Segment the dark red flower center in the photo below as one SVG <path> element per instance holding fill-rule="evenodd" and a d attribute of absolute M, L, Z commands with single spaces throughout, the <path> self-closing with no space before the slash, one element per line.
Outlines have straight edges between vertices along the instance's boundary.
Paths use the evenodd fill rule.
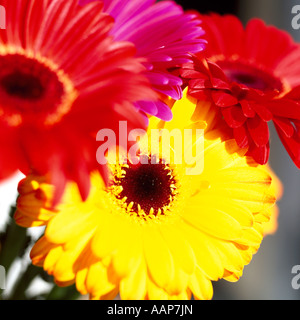
<path fill-rule="evenodd" d="M 0 55 L 0 109 L 3 119 L 7 121 L 10 125 L 18 125 L 25 121 L 35 121 L 39 120 L 41 123 L 50 125 L 60 120 L 61 116 L 67 112 L 75 98 L 76 94 L 70 82 L 65 75 L 50 63 L 44 59 L 40 59 L 17 53 L 15 54 Z"/>
<path fill-rule="evenodd" d="M 31 99 L 33 100 L 41 98 L 44 93 L 45 89 L 42 85 L 39 78 L 32 75 L 23 73 L 18 71 L 9 74 L 5 76 L 1 79 L 1 85 L 8 95 L 18 97 L 21 99 Z"/>
<path fill-rule="evenodd" d="M 245 85 L 246 87 L 263 91 L 271 91 L 276 90 L 282 93 L 283 89 L 283 83 L 278 78 L 266 71 L 253 66 L 236 61 L 217 61 L 218 64 L 222 69 L 225 74 L 232 82 L 236 82 L 240 84 Z"/>
<path fill-rule="evenodd" d="M 155 164 L 152 164 L 149 157 L 149 164 L 136 164 L 138 165 L 129 164 L 123 168 L 125 174 L 120 178 L 116 178 L 115 185 L 122 187 L 122 191 L 117 195 L 118 199 L 126 199 L 127 206 L 131 204 L 132 210 L 136 212 L 143 209 L 146 214 L 151 214 L 151 209 L 153 210 L 152 214 L 157 214 L 160 209 L 163 214 L 163 209 L 170 204 L 173 198 L 176 181 L 172 175 L 172 170 L 165 164 L 161 161 Z"/>

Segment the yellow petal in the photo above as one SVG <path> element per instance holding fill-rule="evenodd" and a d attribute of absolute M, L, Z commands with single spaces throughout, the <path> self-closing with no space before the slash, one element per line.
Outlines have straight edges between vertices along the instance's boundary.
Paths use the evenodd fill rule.
<path fill-rule="evenodd" d="M 45 221 L 37 220 L 37 221 L 31 217 L 26 214 L 28 213 L 22 210 L 19 209 L 15 212 L 14 217 L 15 221 L 18 225 L 26 228 L 33 227 L 42 226 L 47 224 L 47 222 Z"/>
<path fill-rule="evenodd" d="M 223 264 L 220 258 L 219 253 L 214 245 L 213 238 L 197 230 L 191 226 L 183 222 L 179 229 L 184 235 L 191 246 L 194 252 L 199 268 L 206 274 L 208 278 L 215 281 L 221 278 L 223 274 Z"/>
<path fill-rule="evenodd" d="M 207 233 L 215 237 L 226 240 L 232 240 L 239 239 L 241 235 L 242 229 L 241 225 L 232 217 L 228 214 L 220 210 L 208 207 L 200 208 L 196 206 L 187 206 L 186 211 L 182 217 L 185 221 L 189 223 L 199 230 Z"/>
<path fill-rule="evenodd" d="M 219 251 L 219 253 L 224 265 L 224 268 L 230 271 L 241 271 L 246 263 L 243 258 L 243 257 L 240 252 L 237 248 L 234 243 L 226 242 L 221 242 L 217 241 L 219 242 L 215 242 L 215 244 Z"/>
<path fill-rule="evenodd" d="M 119 248 L 120 243 L 127 235 L 126 231 L 129 226 L 128 222 L 126 224 L 126 219 L 116 218 L 112 216 L 106 216 L 102 215 L 98 223 L 101 224 L 100 225 L 92 240 L 91 244 L 91 248 L 93 252 L 98 258 L 102 259 L 111 254 Z"/>
<path fill-rule="evenodd" d="M 64 210 L 50 221 L 45 232 L 45 236 L 50 242 L 59 244 L 64 242 L 69 241 L 95 228 L 95 224 L 92 213 L 86 210 L 84 211 L 82 207 L 74 208 L 70 210 Z"/>
<path fill-rule="evenodd" d="M 173 279 L 174 275 L 174 262 L 170 251 L 165 241 L 160 233 L 156 227 L 145 227 L 143 231 L 143 236 L 144 254 L 146 258 L 146 262 L 150 273 L 153 280 L 159 287 L 163 288 L 167 286 Z"/>
<path fill-rule="evenodd" d="M 120 283 L 120 295 L 121 299 L 126 300 L 140 300 L 145 299 L 145 298 L 147 291 L 147 270 L 146 265 L 144 259 L 141 258 L 139 262 L 136 266 L 137 267 L 133 268 L 131 274 L 127 277 L 121 280 Z"/>
<path fill-rule="evenodd" d="M 261 242 L 263 238 L 263 235 L 259 232 L 253 228 L 247 228 L 243 229 L 242 235 L 238 242 L 240 244 L 251 246 L 259 245 Z"/>
<path fill-rule="evenodd" d="M 196 105 L 197 100 L 191 97 L 192 96 L 187 96 L 187 93 L 188 89 L 186 88 L 183 92 L 183 99 L 177 101 L 174 105 L 172 109 L 173 115 L 174 115 L 172 121 L 168 122 L 165 123 L 165 128 L 171 131 L 173 129 L 183 129 L 183 123 L 186 127 L 187 126 L 191 123 L 191 119 L 195 111 Z"/>
<path fill-rule="evenodd" d="M 88 269 L 87 267 L 83 269 L 77 271 L 76 276 L 76 287 L 79 292 L 83 295 L 86 295 L 88 292 L 85 283 L 88 271 Z"/>
<path fill-rule="evenodd" d="M 232 167 L 243 166 L 246 164 L 246 159 L 244 155 L 247 150 L 241 150 L 238 146 L 234 140 L 227 140 L 226 142 L 222 142 L 218 139 L 211 140 L 205 139 L 205 148 L 204 161 L 205 169 L 202 175 L 206 175 L 210 176 L 223 169 Z"/>
<path fill-rule="evenodd" d="M 181 267 L 186 273 L 191 274 L 193 273 L 196 265 L 196 261 L 194 253 L 190 245 L 182 235 L 178 231 L 175 225 L 165 225 L 160 227 L 161 233 L 167 244 L 172 254 L 174 260 L 175 268 Z"/>
<path fill-rule="evenodd" d="M 87 291 L 95 295 L 101 296 L 106 294 L 113 290 L 116 286 L 117 285 L 110 280 L 112 279 L 109 279 L 108 272 L 107 268 L 103 266 L 101 262 L 96 262 L 98 263 L 95 263 L 89 267 L 86 279 L 86 285 Z"/>
<path fill-rule="evenodd" d="M 202 211 L 204 212 L 207 207 L 213 208 L 226 213 L 236 220 L 242 226 L 247 227 L 251 227 L 254 222 L 254 217 L 252 212 L 245 206 L 233 199 L 229 199 L 220 195 L 219 201 L 215 201 L 215 195 L 209 192 L 201 192 L 190 200 L 188 204 L 195 206 L 199 206 L 199 212 Z M 188 212 L 188 206 L 187 209 Z"/>
<path fill-rule="evenodd" d="M 165 288 L 165 290 L 169 295 L 173 296 L 177 296 L 183 294 L 185 295 L 186 293 L 187 288 L 189 279 L 189 275 L 184 272 L 181 268 L 177 267 L 175 269 L 173 281 Z"/>
<path fill-rule="evenodd" d="M 213 287 L 211 282 L 203 273 L 198 267 L 195 272 L 190 278 L 189 282 L 189 286 L 196 300 L 208 300 L 212 299 L 213 293 Z"/>
<path fill-rule="evenodd" d="M 57 246 L 50 250 L 47 255 L 44 262 L 44 270 L 45 270 L 51 275 L 53 274 L 55 267 L 56 264 L 58 260 L 62 255 L 63 254 L 63 250 L 61 246 Z"/>
<path fill-rule="evenodd" d="M 33 247 L 30 253 L 30 258 L 32 259 L 32 263 L 37 266 L 43 266 L 44 262 L 44 261 L 49 251 L 57 246 L 52 244 L 51 244 L 47 241 L 45 237 L 44 236 L 40 238 Z"/>
<path fill-rule="evenodd" d="M 158 286 L 149 278 L 148 279 L 147 284 L 147 288 L 148 296 L 149 300 L 168 300 L 169 296 L 165 291 L 165 290 Z"/>
<path fill-rule="evenodd" d="M 63 246 L 64 253 L 60 257 L 55 265 L 53 273 L 56 279 L 61 282 L 69 281 L 74 279 L 76 275 L 76 271 L 74 267 L 76 261 L 82 254 L 85 248 L 93 233 L 93 229 L 92 231 L 86 233 L 79 237 L 74 239 Z"/>
<path fill-rule="evenodd" d="M 114 270 L 120 278 L 127 277 L 131 273 L 133 268 L 139 263 L 143 253 L 141 242 L 137 239 L 141 239 L 137 234 L 134 229 L 129 227 L 126 230 L 127 236 L 123 238 L 119 244 L 119 247 L 113 257 L 112 261 Z M 128 253 L 130 249 L 130 254 Z"/>
<path fill-rule="evenodd" d="M 207 124 L 207 131 L 211 130 L 215 123 L 217 118 L 216 115 L 218 111 L 219 108 L 213 107 L 211 102 L 207 101 L 197 101 L 197 106 L 195 110 L 195 112 L 192 118 L 192 121 L 205 121 Z"/>

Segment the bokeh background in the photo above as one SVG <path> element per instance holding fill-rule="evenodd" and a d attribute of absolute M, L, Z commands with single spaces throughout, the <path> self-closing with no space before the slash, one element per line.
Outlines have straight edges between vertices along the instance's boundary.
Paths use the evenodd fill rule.
<path fill-rule="evenodd" d="M 244 274 L 240 281 L 236 283 L 221 281 L 214 283 L 214 299 L 267 300 L 300 300 L 300 290 L 293 290 L 291 283 L 293 276 L 291 270 L 294 265 L 300 265 L 300 172 L 291 161 L 272 127 L 271 138 L 271 149 L 270 162 L 271 166 L 281 180 L 284 186 L 284 194 L 279 204 L 280 211 L 278 223 L 278 229 L 276 233 L 265 238 L 260 249 L 249 265 L 245 267 Z M 274 25 L 289 32 L 296 41 L 300 42 L 300 30 L 293 30 L 291 23 L 293 16 L 291 12 L 293 7 L 300 3 L 296 0 L 219 0 L 211 0 L 207 1 L 199 0 L 176 0 L 186 9 L 196 9 L 202 13 L 215 12 L 236 14 L 245 23 L 254 16 L 262 19 L 268 24 Z M 22 175 L 18 174 L 0 185 L 0 231 L 4 229 L 4 224 L 8 219 L 8 213 L 10 206 L 14 204 L 17 195 L 16 190 L 17 185 Z M 25 258 L 17 260 L 7 275 L 7 290 L 9 291 L 14 281 L 30 261 Z M 40 292 L 47 291 L 52 285 L 39 278 L 30 286 L 29 291 Z M 35 231 L 34 237 L 38 237 L 40 231 Z"/>

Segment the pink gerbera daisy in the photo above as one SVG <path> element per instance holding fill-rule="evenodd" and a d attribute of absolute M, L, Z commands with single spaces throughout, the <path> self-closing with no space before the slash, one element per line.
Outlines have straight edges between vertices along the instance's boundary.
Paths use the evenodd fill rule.
<path fill-rule="evenodd" d="M 171 68 L 177 67 L 190 60 L 190 53 L 194 53 L 203 50 L 206 42 L 200 38 L 204 34 L 200 25 L 200 20 L 195 19 L 194 15 L 184 13 L 183 9 L 173 1 L 162 1 L 155 3 L 155 0 L 98 0 L 104 2 L 104 11 L 109 13 L 115 20 L 115 24 L 110 34 L 114 35 L 116 40 L 124 41 L 128 41 L 134 44 L 137 49 L 137 56 L 144 59 L 144 64 L 147 69 L 144 74 L 149 80 L 154 90 L 161 94 L 161 99 L 155 102 L 142 100 L 136 103 L 136 107 L 143 112 L 160 118 L 166 121 L 172 120 L 172 113 L 170 109 L 163 101 L 165 97 L 170 97 L 178 101 L 182 96 L 182 80 L 170 72 Z M 83 5 L 96 0 L 80 0 L 79 3 Z"/>

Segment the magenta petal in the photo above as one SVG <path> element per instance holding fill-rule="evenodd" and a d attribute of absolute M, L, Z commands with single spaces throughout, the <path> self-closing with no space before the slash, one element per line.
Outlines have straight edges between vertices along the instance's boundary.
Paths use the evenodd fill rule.
<path fill-rule="evenodd" d="M 171 111 L 170 107 L 163 102 L 159 100 L 159 101 L 152 102 L 146 101 L 140 101 L 136 103 L 136 107 L 140 110 L 140 113 L 145 113 L 156 117 L 164 121 L 171 121 L 173 117 L 172 111 Z"/>
<path fill-rule="evenodd" d="M 175 100 L 178 100 L 182 98 L 182 90 L 180 86 L 168 87 L 159 86 L 155 86 L 156 91 L 157 91 L 166 95 L 170 97 Z"/>
<path fill-rule="evenodd" d="M 152 54 L 148 55 L 148 60 L 152 62 L 169 62 L 173 60 L 169 55 L 161 53 L 150 53 Z"/>
<path fill-rule="evenodd" d="M 157 117 L 165 121 L 171 121 L 173 119 L 173 115 L 171 110 L 170 107 L 161 101 L 157 101 L 156 104 L 156 105 L 158 109 L 158 113 L 157 111 L 156 117 Z"/>
<path fill-rule="evenodd" d="M 168 77 L 162 74 L 158 74 L 154 72 L 148 72 L 147 75 L 148 80 L 149 80 L 152 85 L 168 85 L 169 82 Z"/>
<path fill-rule="evenodd" d="M 158 108 L 157 107 L 156 102 L 148 101 L 140 101 L 136 103 L 136 106 L 139 110 L 151 115 L 156 116 L 158 112 Z"/>
<path fill-rule="evenodd" d="M 166 72 L 158 71 L 154 71 L 152 72 L 147 72 L 146 75 L 148 79 L 152 85 L 172 86 L 180 86 L 183 84 L 182 80 L 178 77 L 173 75 Z"/>

